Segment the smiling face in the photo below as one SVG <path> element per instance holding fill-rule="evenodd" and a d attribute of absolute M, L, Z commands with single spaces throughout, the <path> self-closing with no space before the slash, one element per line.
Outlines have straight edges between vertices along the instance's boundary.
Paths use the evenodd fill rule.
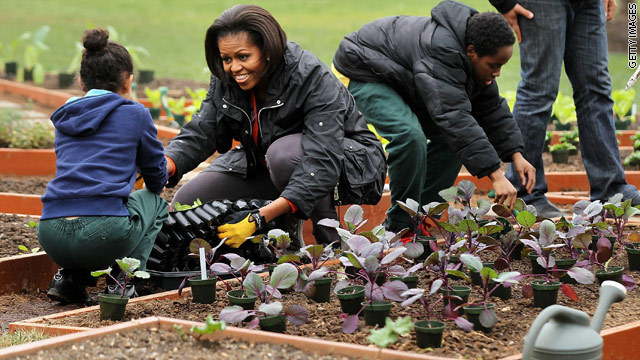
<path fill-rule="evenodd" d="M 472 44 L 467 47 L 467 55 L 471 61 L 474 80 L 479 84 L 489 86 L 500 74 L 501 67 L 508 62 L 512 55 L 513 51 L 513 46 L 511 45 L 500 47 L 495 55 L 486 55 L 479 58 Z"/>
<path fill-rule="evenodd" d="M 246 91 L 254 89 L 258 91 L 262 91 L 266 89 L 267 80 L 264 75 L 267 67 L 267 61 L 263 56 L 261 49 L 253 42 L 247 32 L 242 32 L 223 36 L 218 39 L 218 46 L 224 71 L 239 85 L 241 89 Z"/>

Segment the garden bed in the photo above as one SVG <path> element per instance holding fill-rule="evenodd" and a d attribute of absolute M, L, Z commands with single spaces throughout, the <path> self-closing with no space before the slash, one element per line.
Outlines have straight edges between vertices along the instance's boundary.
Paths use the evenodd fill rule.
<path fill-rule="evenodd" d="M 496 303 L 498 322 L 492 333 L 486 334 L 479 332 L 466 333 L 448 322 L 444 337 L 442 349 L 426 350 L 416 347 L 413 335 L 404 336 L 389 348 L 398 350 L 449 357 L 464 357 L 490 359 L 498 359 L 521 351 L 524 336 L 527 332 L 531 323 L 541 310 L 532 306 L 532 299 L 524 299 L 520 293 L 521 286 L 515 285 L 513 290 L 514 298 L 505 302 L 493 297 L 491 301 Z M 340 310 L 339 303 L 333 294 L 330 303 L 317 304 L 300 293 L 283 294 L 284 305 L 295 304 L 304 306 L 309 312 L 309 323 L 299 326 L 287 325 L 287 334 L 362 345 L 368 344 L 366 339 L 371 328 L 362 324 L 354 334 L 344 334 L 341 330 L 342 321 L 338 317 Z M 189 295 L 173 299 L 141 301 L 128 305 L 125 320 L 135 319 L 150 316 L 165 316 L 197 321 L 203 321 L 208 314 L 213 314 L 215 319 L 223 307 L 227 305 L 225 298 L 226 291 L 219 285 L 217 291 L 217 301 L 211 305 L 193 304 Z M 97 309 L 61 317 L 60 315 L 30 320 L 26 322 L 55 328 L 68 326 L 85 328 L 111 325 L 111 321 L 100 321 Z M 613 305 L 607 316 L 604 329 L 629 323 L 630 319 L 640 319 L 640 297 L 637 290 L 632 290 L 624 301 Z M 574 286 L 581 300 L 574 302 L 560 294 L 557 303 L 581 310 L 593 316 L 598 299 L 598 284 Z M 393 319 L 400 316 L 413 315 L 414 319 L 420 319 L 416 314 L 419 310 L 413 305 L 409 308 L 401 308 L 395 303 L 391 315 Z M 530 266 L 527 261 L 514 262 L 515 269 L 530 274 Z M 478 294 L 474 288 L 470 299 L 478 299 Z M 630 273 L 636 281 L 640 280 L 639 273 Z M 626 259 L 618 258 L 615 263 L 625 263 Z"/>

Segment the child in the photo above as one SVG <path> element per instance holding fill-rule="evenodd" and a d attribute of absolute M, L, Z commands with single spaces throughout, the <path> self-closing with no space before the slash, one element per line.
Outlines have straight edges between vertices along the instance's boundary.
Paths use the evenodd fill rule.
<path fill-rule="evenodd" d="M 381 136 L 390 142 L 386 145 L 392 207 L 387 211 L 386 227 L 395 232 L 412 225 L 409 215 L 397 205 L 396 200 L 405 201 L 410 198 L 422 205 L 442 200 L 438 192 L 453 185 L 462 163 L 473 176 L 490 178 L 496 194 L 496 202 L 512 207 L 516 199 L 516 190 L 500 170 L 501 161 L 512 162 L 525 188 L 530 192 L 535 184 L 535 169 L 522 157 L 523 141 L 506 102 L 500 97 L 495 79 L 500 75 L 501 68 L 511 57 L 515 40 L 512 30 L 502 16 L 496 13 L 481 13 L 461 3 L 445 0 L 432 10 L 431 17 L 403 16 L 386 17 L 373 21 L 343 39 L 332 61 L 337 74 L 353 95 L 358 108 Z"/>
<path fill-rule="evenodd" d="M 156 138 L 157 132 L 149 112 L 141 105 L 129 100 L 133 75 L 133 63 L 130 55 L 122 45 L 108 41 L 109 33 L 103 29 L 89 29 L 83 35 L 84 50 L 80 72 L 80 83 L 86 94 L 83 98 L 72 98 L 50 116 L 55 127 L 56 175 L 49 183 L 42 199 L 43 209 L 38 229 L 38 238 L 42 247 L 61 268 L 52 280 L 48 294 L 49 298 L 65 303 L 81 303 L 92 302 L 84 287 L 94 282 L 89 271 L 106 268 L 122 257 L 134 257 L 141 261 L 140 269 L 144 270 L 156 236 L 168 214 L 168 204 L 157 195 L 163 190 L 167 177 L 163 146 Z M 131 193 L 138 169 L 145 180 L 146 188 Z"/>

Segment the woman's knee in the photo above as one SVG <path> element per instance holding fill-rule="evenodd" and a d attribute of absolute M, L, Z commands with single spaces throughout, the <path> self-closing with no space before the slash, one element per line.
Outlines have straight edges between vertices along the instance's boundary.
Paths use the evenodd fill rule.
<path fill-rule="evenodd" d="M 290 174 L 299 162 L 302 155 L 302 151 L 301 140 L 302 134 L 291 134 L 278 139 L 271 144 L 267 150 L 266 155 L 266 160 L 271 173 L 288 173 Z"/>

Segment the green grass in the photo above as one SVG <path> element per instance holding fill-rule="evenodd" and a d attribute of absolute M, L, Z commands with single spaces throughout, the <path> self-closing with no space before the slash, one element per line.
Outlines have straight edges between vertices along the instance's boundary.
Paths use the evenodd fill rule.
<path fill-rule="evenodd" d="M 18 331 L 11 333 L 0 333 L 0 348 L 4 348 L 7 347 L 36 341 L 49 338 L 41 332 L 37 330 L 30 330 L 28 331 Z"/>
<path fill-rule="evenodd" d="M 0 42 L 7 43 L 23 32 L 33 30 L 42 25 L 50 25 L 52 29 L 46 42 L 51 49 L 43 55 L 42 61 L 47 71 L 59 71 L 67 68 L 75 50 L 75 42 L 79 41 L 84 30 L 91 24 L 98 26 L 112 25 L 127 38 L 128 43 L 145 47 L 151 52 L 152 57 L 146 60 L 149 68 L 156 70 L 156 77 L 168 77 L 208 81 L 203 46 L 205 30 L 220 13 L 238 2 L 227 0 L 193 0 L 186 2 L 171 0 L 156 0 L 152 2 L 136 2 L 121 0 L 97 1 L 37 0 L 23 1 L 0 0 L 0 23 L 2 27 Z M 325 63 L 330 63 L 341 39 L 365 23 L 380 17 L 400 14 L 407 15 L 429 15 L 431 9 L 440 0 L 411 0 L 399 1 L 377 0 L 360 1 L 338 0 L 257 0 L 252 2 L 269 10 L 281 24 L 289 37 L 314 53 Z M 519 53 L 516 48 L 512 59 L 503 70 L 499 83 L 502 91 L 515 90 L 520 77 L 519 70 Z M 633 71 L 627 68 L 625 54 L 612 54 L 610 65 L 614 88 L 622 88 Z M 494 11 L 487 0 L 462 0 L 480 11 Z M 567 94 L 572 92 L 565 74 L 561 83 L 560 91 Z"/>

